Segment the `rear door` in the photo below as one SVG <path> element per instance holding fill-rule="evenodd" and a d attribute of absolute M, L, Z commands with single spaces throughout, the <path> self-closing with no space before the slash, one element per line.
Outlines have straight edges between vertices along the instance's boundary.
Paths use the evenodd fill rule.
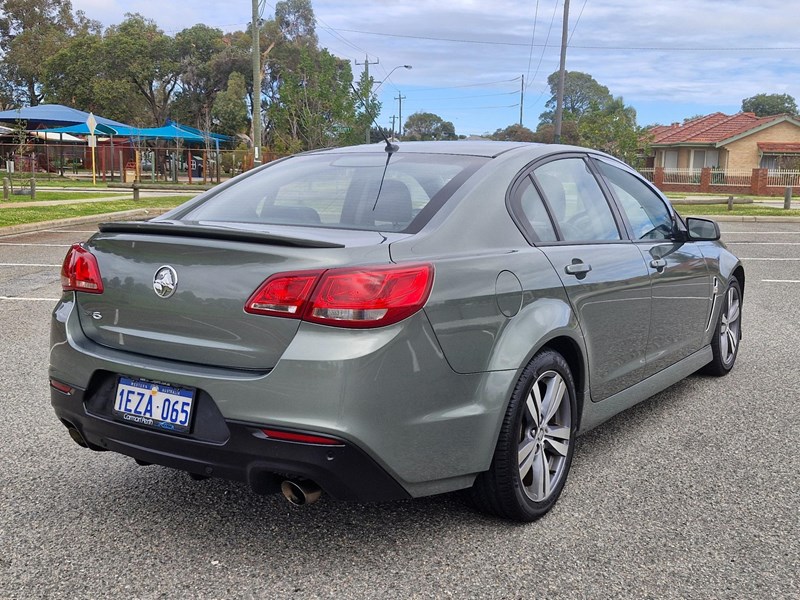
<path fill-rule="evenodd" d="M 689 242 L 676 242 L 674 234 L 674 220 L 666 203 L 643 179 L 605 160 L 597 158 L 594 162 L 616 198 L 635 244 L 643 256 L 651 276 L 653 309 L 646 355 L 647 360 L 646 375 L 656 373 L 699 349 L 710 318 L 712 287 L 711 278 L 706 262 L 697 244 Z"/>
<path fill-rule="evenodd" d="M 602 400 L 636 382 L 642 377 L 650 320 L 651 303 L 649 273 L 640 252 L 621 232 L 619 216 L 614 213 L 589 167 L 587 156 L 572 153 L 536 166 L 530 176 L 530 182 L 524 182 L 517 190 L 519 206 L 537 240 L 537 245 L 545 254 L 560 277 L 581 326 L 588 352 L 591 394 L 594 401 Z"/>

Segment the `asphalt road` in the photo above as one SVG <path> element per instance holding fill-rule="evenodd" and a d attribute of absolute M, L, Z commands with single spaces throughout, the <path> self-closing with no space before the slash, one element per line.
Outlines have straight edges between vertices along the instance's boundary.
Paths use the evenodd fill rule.
<path fill-rule="evenodd" d="M 92 226 L 0 238 L 0 590 L 0 598 L 417 598 L 800 598 L 800 377 L 797 364 L 800 341 L 797 298 L 800 293 L 800 223 L 724 223 L 724 239 L 744 261 L 747 271 L 743 343 L 735 370 L 723 380 L 695 375 L 580 438 L 568 484 L 553 512 L 529 526 L 510 524 L 475 513 L 458 494 L 387 504 L 365 505 L 339 503 L 325 497 L 313 506 L 297 509 L 280 497 L 258 497 L 241 484 L 219 480 L 193 482 L 186 474 L 155 466 L 141 468 L 125 456 L 87 451 L 73 443 L 50 409 L 47 376 L 49 314 L 59 294 L 59 265 L 70 243 L 90 236 Z"/>

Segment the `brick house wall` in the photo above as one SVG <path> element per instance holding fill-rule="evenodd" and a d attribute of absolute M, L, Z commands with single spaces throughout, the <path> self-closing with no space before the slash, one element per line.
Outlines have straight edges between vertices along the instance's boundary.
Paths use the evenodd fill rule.
<path fill-rule="evenodd" d="M 786 122 L 782 122 L 747 136 L 728 144 L 724 148 L 729 152 L 727 169 L 751 169 L 760 167 L 760 155 L 757 143 L 762 142 L 795 143 L 800 143 L 800 128 Z"/>

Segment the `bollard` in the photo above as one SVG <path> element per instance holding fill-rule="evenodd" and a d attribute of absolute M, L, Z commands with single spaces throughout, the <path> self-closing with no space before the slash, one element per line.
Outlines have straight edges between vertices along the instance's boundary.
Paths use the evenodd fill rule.
<path fill-rule="evenodd" d="M 132 185 L 133 189 L 133 200 L 135 201 L 139 201 L 140 199 L 140 188 L 139 183 L 138 181 L 134 181 Z"/>
<path fill-rule="evenodd" d="M 30 184 L 31 196 L 31 200 L 35 200 L 36 198 L 36 180 L 32 178 Z"/>
<path fill-rule="evenodd" d="M 8 177 L 4 177 L 6 178 L 3 178 L 3 197 L 4 201 L 8 201 L 10 194 L 10 181 Z"/>
<path fill-rule="evenodd" d="M 728 211 L 732 211 L 733 209 L 733 196 L 731 195 L 729 195 L 727 203 L 728 207 Z"/>
<path fill-rule="evenodd" d="M 788 211 L 791 207 L 792 197 L 792 187 L 788 185 L 785 189 L 784 202 L 784 209 Z"/>

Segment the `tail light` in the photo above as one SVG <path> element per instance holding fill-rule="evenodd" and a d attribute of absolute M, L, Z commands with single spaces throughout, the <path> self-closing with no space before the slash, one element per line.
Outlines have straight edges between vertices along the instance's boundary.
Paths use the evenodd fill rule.
<path fill-rule="evenodd" d="M 356 328 L 380 327 L 396 323 L 410 316 L 423 307 L 429 296 L 433 281 L 433 266 L 428 264 L 404 266 L 332 269 L 325 271 L 307 271 L 276 274 L 268 279 L 258 288 L 245 305 L 245 311 L 251 313 L 302 319 L 306 321 L 341 327 Z"/>
<path fill-rule="evenodd" d="M 80 244 L 73 244 L 66 256 L 63 263 L 61 273 L 61 282 L 63 291 L 79 291 L 97 294 L 103 293 L 103 286 L 99 268 L 96 258 L 85 248 Z"/>

